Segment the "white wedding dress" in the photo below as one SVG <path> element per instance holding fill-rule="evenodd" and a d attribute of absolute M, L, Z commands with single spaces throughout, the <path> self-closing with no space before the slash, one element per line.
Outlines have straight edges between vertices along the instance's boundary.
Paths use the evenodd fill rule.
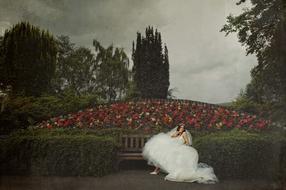
<path fill-rule="evenodd" d="M 147 160 L 148 164 L 154 166 L 158 167 L 164 172 L 169 174 L 165 176 L 165 180 L 181 182 L 195 182 L 208 184 L 212 184 L 218 182 L 218 180 L 214 172 L 212 167 L 206 164 L 202 163 L 198 163 L 198 153 L 196 149 L 191 146 L 192 142 L 192 138 L 189 132 L 186 130 L 187 135 L 189 139 L 190 144 L 188 145 L 184 144 L 184 140 L 182 136 L 172 138 L 171 135 L 176 131 L 176 127 L 167 133 L 162 132 L 151 137 L 145 144 L 143 148 L 142 154 L 143 158 Z"/>

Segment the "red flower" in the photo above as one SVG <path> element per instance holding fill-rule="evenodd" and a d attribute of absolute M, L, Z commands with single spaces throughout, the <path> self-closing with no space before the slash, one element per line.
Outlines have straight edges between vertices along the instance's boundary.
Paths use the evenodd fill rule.
<path fill-rule="evenodd" d="M 53 126 L 52 125 L 48 123 L 47 126 L 48 129 L 51 129 Z"/>
<path fill-rule="evenodd" d="M 189 124 L 192 125 L 195 121 L 193 120 L 195 119 L 190 116 L 187 116 L 186 118 Z"/>
<path fill-rule="evenodd" d="M 221 129 L 224 125 L 228 128 L 234 127 L 239 128 L 246 126 L 250 128 L 257 128 L 262 129 L 266 127 L 270 124 L 270 121 L 256 118 L 258 117 L 254 115 L 244 114 L 229 110 L 223 107 L 219 107 L 198 103 L 186 101 L 174 101 L 152 100 L 141 100 L 143 101 L 131 102 L 133 101 L 128 102 L 116 103 L 109 105 L 100 105 L 92 109 L 88 109 L 71 114 L 69 114 L 63 119 L 60 117 L 54 117 L 47 121 L 40 124 L 39 127 L 66 127 L 72 126 L 83 127 L 103 127 L 106 125 L 111 125 L 117 127 L 123 127 L 127 125 L 131 127 L 136 127 L 140 126 L 144 128 L 148 125 L 152 126 L 159 125 L 165 125 L 170 126 L 171 123 L 183 122 L 193 126 L 196 128 L 203 128 L 201 127 L 209 128 L 213 127 Z M 51 123 L 49 126 L 45 123 Z"/>

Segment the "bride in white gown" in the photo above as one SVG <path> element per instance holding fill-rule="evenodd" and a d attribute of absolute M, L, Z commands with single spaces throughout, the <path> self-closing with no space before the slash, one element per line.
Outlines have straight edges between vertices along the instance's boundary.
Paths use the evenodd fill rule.
<path fill-rule="evenodd" d="M 214 172 L 212 167 L 206 164 L 202 163 L 198 163 L 198 153 L 196 149 L 192 147 L 192 138 L 190 133 L 185 128 L 183 124 L 178 125 L 180 126 L 174 128 L 170 131 L 166 133 L 162 132 L 158 134 L 151 137 L 145 144 L 143 148 L 142 154 L 143 158 L 147 160 L 148 164 L 156 167 L 154 171 L 150 174 L 158 174 L 160 169 L 164 172 L 169 174 L 165 176 L 165 180 L 183 182 L 194 182 L 210 184 L 218 182 L 218 180 Z"/>

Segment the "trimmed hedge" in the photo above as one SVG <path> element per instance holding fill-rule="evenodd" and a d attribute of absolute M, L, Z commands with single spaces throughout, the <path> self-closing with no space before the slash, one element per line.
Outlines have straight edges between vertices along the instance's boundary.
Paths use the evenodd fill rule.
<path fill-rule="evenodd" d="M 138 133 L 138 131 L 126 129 L 114 128 L 98 130 L 74 129 L 36 129 L 30 128 L 27 130 L 18 131 L 10 135 L 8 139 L 0 141 L 0 160 L 1 172 L 8 174 L 56 175 L 75 175 L 100 176 L 105 175 L 114 171 L 114 163 L 117 159 L 116 154 L 120 146 L 116 143 L 117 139 L 120 134 L 127 134 Z M 270 133 L 256 133 L 238 129 L 226 132 L 220 132 L 205 134 L 193 134 L 193 145 L 198 151 L 200 157 L 199 160 L 212 166 L 219 179 L 236 178 L 267 178 L 281 181 L 286 179 L 286 135 L 274 132 Z"/>
<path fill-rule="evenodd" d="M 230 178 L 265 178 L 277 180 L 286 179 L 286 136 L 278 133 L 268 134 L 249 133 L 241 130 L 234 130 L 227 133 L 225 132 L 207 135 L 194 140 L 194 147 L 198 150 L 200 158 L 199 157 L 200 162 L 204 162 L 212 166 L 218 177 L 223 179 Z"/>
<path fill-rule="evenodd" d="M 164 128 L 160 126 L 155 130 L 151 130 L 146 132 L 144 129 L 136 129 L 138 130 L 127 128 L 122 128 L 114 127 L 97 129 L 89 128 L 81 128 L 83 129 L 75 128 L 54 128 L 50 129 L 46 128 L 39 128 L 31 126 L 26 129 L 22 129 L 15 131 L 10 134 L 10 136 L 20 135 L 21 136 L 28 136 L 26 135 L 33 136 L 42 135 L 47 136 L 45 135 L 51 136 L 72 135 L 93 135 L 103 137 L 111 137 L 116 139 L 117 140 L 120 135 L 127 134 L 145 134 L 154 135 L 160 132 L 167 132 L 171 129 L 167 128 Z M 209 132 L 207 133 L 199 131 L 193 133 L 197 136 L 199 136 L 205 134 L 209 134 Z"/>
<path fill-rule="evenodd" d="M 114 171 L 114 164 L 116 160 L 116 155 L 118 146 L 112 137 L 98 137 L 90 135 L 78 136 L 80 135 L 68 136 L 48 136 L 39 135 L 37 136 L 14 136 L 0 142 L 0 159 L 1 173 L 4 174 L 47 175 L 81 176 L 102 176 Z"/>
<path fill-rule="evenodd" d="M 127 134 L 135 134 L 142 133 L 142 131 L 141 130 L 137 130 L 125 128 L 112 128 L 94 129 L 82 128 L 84 129 L 74 128 L 56 128 L 52 129 L 42 128 L 28 127 L 27 129 L 23 129 L 15 131 L 10 134 L 10 136 L 51 136 L 49 137 L 56 136 L 84 136 L 88 135 L 100 137 L 108 137 L 112 138 L 116 141 L 118 140 L 120 135 Z"/>

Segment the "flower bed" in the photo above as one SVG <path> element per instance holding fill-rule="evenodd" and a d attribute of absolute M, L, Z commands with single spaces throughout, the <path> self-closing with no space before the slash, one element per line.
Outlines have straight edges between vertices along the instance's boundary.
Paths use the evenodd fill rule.
<path fill-rule="evenodd" d="M 171 128 L 181 122 L 185 123 L 188 128 L 192 128 L 200 130 L 207 129 L 207 130 L 228 129 L 236 128 L 253 129 L 264 129 L 270 126 L 271 122 L 258 116 L 240 112 L 216 105 L 186 100 L 173 100 L 151 99 L 123 102 L 117 102 L 109 104 L 102 104 L 78 112 L 52 118 L 37 125 L 40 128 L 95 128 L 95 129 L 108 127 L 129 128 L 137 129 L 142 128 L 149 130 L 157 126 L 161 126 Z"/>

